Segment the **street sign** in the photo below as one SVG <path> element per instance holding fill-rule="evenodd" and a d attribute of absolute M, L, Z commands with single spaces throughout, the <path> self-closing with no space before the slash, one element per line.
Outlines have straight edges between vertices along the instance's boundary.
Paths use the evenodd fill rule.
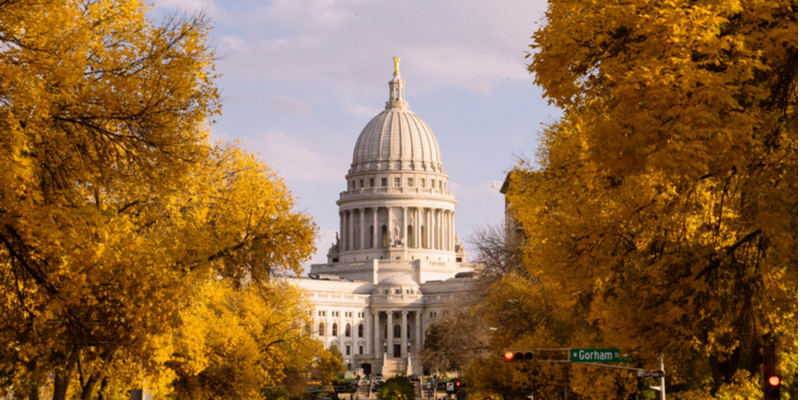
<path fill-rule="evenodd" d="M 660 378 L 664 377 L 664 371 L 656 370 L 658 371 L 648 371 L 641 370 L 637 371 L 637 376 L 641 378 L 642 377 L 647 377 Z"/>
<path fill-rule="evenodd" d="M 455 390 L 455 383 L 451 381 L 447 382 L 446 383 L 446 391 L 449 392 L 454 392 Z"/>
<path fill-rule="evenodd" d="M 570 349 L 570 362 L 601 362 L 599 363 L 608 362 L 628 362 L 629 358 L 622 358 L 619 349 Z"/>

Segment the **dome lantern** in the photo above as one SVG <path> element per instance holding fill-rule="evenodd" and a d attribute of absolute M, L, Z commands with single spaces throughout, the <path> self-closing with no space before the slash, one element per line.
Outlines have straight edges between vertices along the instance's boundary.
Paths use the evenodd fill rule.
<path fill-rule="evenodd" d="M 385 108 L 386 110 L 397 109 L 408 110 L 408 104 L 405 100 L 404 95 L 404 89 L 405 83 L 400 76 L 399 65 L 400 58 L 396 56 L 393 59 L 395 66 L 393 78 L 389 83 L 390 89 L 390 96 Z"/>

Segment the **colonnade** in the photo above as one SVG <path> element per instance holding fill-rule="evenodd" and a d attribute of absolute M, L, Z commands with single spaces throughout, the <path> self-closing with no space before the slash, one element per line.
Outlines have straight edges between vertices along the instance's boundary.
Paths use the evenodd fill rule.
<path fill-rule="evenodd" d="M 364 344 L 364 354 L 374 354 L 381 357 L 384 352 L 393 353 L 393 346 L 400 338 L 401 351 L 401 357 L 406 358 L 409 347 L 409 314 L 413 314 L 414 322 L 413 328 L 414 346 L 411 350 L 414 354 L 420 351 L 424 343 L 422 311 L 374 311 L 365 313 L 363 322 L 343 317 L 344 311 L 336 318 L 318 322 L 324 330 L 324 337 L 331 337 L 339 340 L 340 351 L 344 354 L 345 358 L 349 359 L 359 354 L 358 347 L 362 340 Z M 401 333 L 399 338 L 394 337 L 394 314 L 400 314 L 400 321 Z M 363 337 L 358 337 L 359 325 L 363 326 Z M 352 344 L 351 353 L 347 355 L 345 346 Z M 350 336 L 346 335 L 346 324 L 350 324 Z M 337 331 L 334 336 L 332 329 L 333 324 L 336 324 Z M 385 328 L 381 329 L 382 318 Z M 384 349 L 383 343 L 387 344 L 387 349 Z"/>
<path fill-rule="evenodd" d="M 399 239 L 403 242 L 401 248 L 414 249 L 426 249 L 454 251 L 455 247 L 454 211 L 440 208 L 421 207 L 364 207 L 345 210 L 340 211 L 341 251 L 373 249 L 392 247 L 392 243 L 395 239 Z M 395 208 L 402 209 L 401 221 L 394 221 L 393 214 Z M 379 220 L 379 215 L 386 217 Z M 398 225 L 404 228 L 399 229 Z"/>
<path fill-rule="evenodd" d="M 380 357 L 384 353 L 393 354 L 393 345 L 397 344 L 394 334 L 394 324 L 393 320 L 395 312 L 400 314 L 400 357 L 403 358 L 407 357 L 409 348 L 409 311 L 373 311 L 372 316 L 372 320 L 374 325 L 371 333 L 373 342 L 372 350 L 375 355 Z M 424 341 L 421 311 L 413 311 L 415 318 L 415 322 L 413 328 L 415 347 L 411 349 L 412 353 L 418 353 L 422 348 Z M 380 334 L 381 314 L 385 314 L 385 338 Z M 386 349 L 382 344 L 382 342 L 386 344 Z"/>

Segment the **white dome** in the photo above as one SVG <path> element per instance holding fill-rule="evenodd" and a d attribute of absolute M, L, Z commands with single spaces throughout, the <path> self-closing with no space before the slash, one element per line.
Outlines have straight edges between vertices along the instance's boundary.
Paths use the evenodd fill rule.
<path fill-rule="evenodd" d="M 435 137 L 430 129 L 424 121 L 408 109 L 391 108 L 383 111 L 371 120 L 362 131 L 355 146 L 351 172 L 375 170 L 409 170 L 443 172 L 439 147 Z"/>
<path fill-rule="evenodd" d="M 370 121 L 361 132 L 355 146 L 350 173 L 392 170 L 418 171 L 444 173 L 441 161 L 440 151 L 436 138 L 426 123 L 409 109 L 404 96 L 404 82 L 397 71 L 394 77 L 389 83 L 390 89 L 390 97 L 385 109 Z"/>

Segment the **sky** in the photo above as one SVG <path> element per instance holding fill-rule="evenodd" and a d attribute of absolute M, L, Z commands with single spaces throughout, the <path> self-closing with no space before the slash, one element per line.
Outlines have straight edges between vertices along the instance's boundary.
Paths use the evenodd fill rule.
<path fill-rule="evenodd" d="M 155 22 L 175 10 L 190 12 L 203 11 L 213 20 L 210 38 L 221 59 L 216 62 L 223 107 L 212 128 L 212 139 L 238 139 L 248 151 L 256 153 L 284 179 L 300 210 L 310 215 L 319 228 L 316 253 L 306 265 L 323 262 L 339 228 L 337 198 L 346 188 L 345 176 L 349 169 L 356 140 L 366 124 L 384 108 L 394 68 L 392 57 L 398 56 L 409 108 L 425 121 L 437 138 L 450 188 L 456 196 L 456 229 L 465 245 L 475 230 L 503 223 L 504 199 L 498 187 L 519 158 L 533 156 L 543 124 L 555 121 L 562 113 L 548 104 L 527 68 L 527 55 L 534 31 L 544 22 L 547 1 L 429 0 L 287 0 L 263 1 L 157 0 L 148 16 Z"/>

